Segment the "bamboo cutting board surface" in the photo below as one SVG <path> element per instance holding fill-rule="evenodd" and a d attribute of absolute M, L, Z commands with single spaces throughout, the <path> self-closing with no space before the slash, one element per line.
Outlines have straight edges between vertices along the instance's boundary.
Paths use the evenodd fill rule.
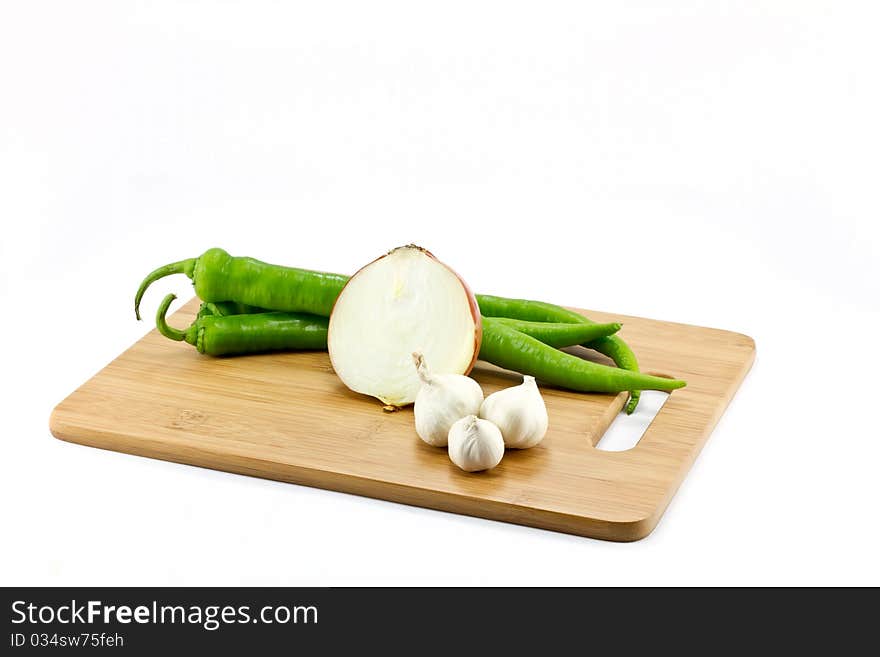
<path fill-rule="evenodd" d="M 325 352 L 282 353 L 216 359 L 200 355 L 191 346 L 165 339 L 153 330 L 55 407 L 50 420 L 51 433 L 62 440 L 139 455 L 610 540 L 638 540 L 651 532 L 751 365 L 756 350 L 750 337 L 727 331 L 582 310 L 595 321 L 623 321 L 622 335 L 633 347 L 645 372 L 683 377 L 689 385 L 672 393 L 635 448 L 620 453 L 593 449 L 624 403 L 625 395 L 582 394 L 541 386 L 550 417 L 550 430 L 541 445 L 525 451 L 508 450 L 499 466 L 485 473 L 464 473 L 450 462 L 445 449 L 426 446 L 414 432 L 411 408 L 388 414 L 376 400 L 350 392 L 335 375 Z M 472 374 L 487 394 L 519 382 L 521 378 L 480 361 Z M 194 298 L 171 318 L 175 326 L 189 325 L 199 305 Z"/>

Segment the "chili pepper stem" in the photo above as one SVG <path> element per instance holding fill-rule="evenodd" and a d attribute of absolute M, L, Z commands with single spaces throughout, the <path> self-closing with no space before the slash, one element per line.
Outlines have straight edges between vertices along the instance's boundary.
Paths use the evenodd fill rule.
<path fill-rule="evenodd" d="M 139 308 L 141 300 L 146 290 L 153 282 L 170 275 L 183 273 L 191 278 L 198 258 L 191 258 L 163 266 L 158 268 L 152 272 L 143 280 L 138 289 L 135 298 L 135 312 L 137 320 L 141 319 Z"/>
<path fill-rule="evenodd" d="M 168 325 L 165 317 L 172 302 L 176 299 L 176 295 L 172 294 L 168 294 L 162 301 L 157 310 L 156 319 L 156 325 L 159 332 L 164 336 L 172 340 L 179 341 L 184 341 L 186 338 L 186 332 L 175 328 Z"/>

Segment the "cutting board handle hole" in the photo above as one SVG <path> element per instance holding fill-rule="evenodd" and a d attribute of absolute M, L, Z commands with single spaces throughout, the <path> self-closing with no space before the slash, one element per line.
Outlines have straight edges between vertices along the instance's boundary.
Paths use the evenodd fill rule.
<path fill-rule="evenodd" d="M 637 445 L 646 431 L 669 397 L 669 393 L 658 391 L 643 391 L 639 405 L 631 416 L 621 412 L 617 415 L 596 445 L 598 450 L 618 452 L 629 450 Z"/>

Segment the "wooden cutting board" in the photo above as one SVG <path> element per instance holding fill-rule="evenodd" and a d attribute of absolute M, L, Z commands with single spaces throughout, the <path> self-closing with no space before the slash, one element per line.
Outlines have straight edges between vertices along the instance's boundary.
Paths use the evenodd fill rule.
<path fill-rule="evenodd" d="M 622 335 L 637 353 L 644 371 L 683 378 L 689 386 L 673 392 L 638 444 L 626 452 L 605 452 L 593 448 L 622 406 L 626 395 L 584 394 L 542 387 L 550 418 L 550 429 L 542 444 L 530 450 L 508 450 L 499 466 L 485 473 L 466 474 L 451 463 L 445 449 L 427 446 L 414 434 L 412 408 L 386 413 L 378 401 L 351 392 L 336 378 L 325 352 L 285 353 L 216 359 L 198 354 L 191 346 L 167 340 L 153 330 L 59 404 L 50 417 L 51 434 L 63 440 L 123 452 L 609 540 L 636 541 L 651 532 L 753 362 L 755 350 L 751 337 L 726 331 L 583 310 L 596 321 L 623 321 Z M 473 373 L 487 394 L 519 382 L 520 378 L 479 361 Z M 194 299 L 174 315 L 172 324 L 183 327 L 192 321 L 199 303 Z"/>

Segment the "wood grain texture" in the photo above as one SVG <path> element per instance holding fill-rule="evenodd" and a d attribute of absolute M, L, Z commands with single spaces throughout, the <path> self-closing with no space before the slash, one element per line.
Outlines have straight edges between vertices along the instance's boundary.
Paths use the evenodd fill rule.
<path fill-rule="evenodd" d="M 582 394 L 541 386 L 550 415 L 550 430 L 541 445 L 525 451 L 508 450 L 499 466 L 487 473 L 465 474 L 450 462 L 445 449 L 426 446 L 414 433 L 411 407 L 395 413 L 383 413 L 380 402 L 348 391 L 333 373 L 326 352 L 270 354 L 232 358 L 212 358 L 200 355 L 191 346 L 166 340 L 153 330 L 55 407 L 50 420 L 51 433 L 62 440 L 134 454 L 615 541 L 639 540 L 653 529 L 751 365 L 755 351 L 752 338 L 728 331 L 580 310 L 597 321 L 623 321 L 622 336 L 631 344 L 645 371 L 684 378 L 689 386 L 673 392 L 637 446 L 625 452 L 604 452 L 593 448 L 623 405 L 625 395 Z M 518 382 L 520 378 L 479 361 L 473 373 L 487 394 Z M 175 326 L 186 326 L 195 316 L 198 301 L 192 300 L 172 317 Z"/>

